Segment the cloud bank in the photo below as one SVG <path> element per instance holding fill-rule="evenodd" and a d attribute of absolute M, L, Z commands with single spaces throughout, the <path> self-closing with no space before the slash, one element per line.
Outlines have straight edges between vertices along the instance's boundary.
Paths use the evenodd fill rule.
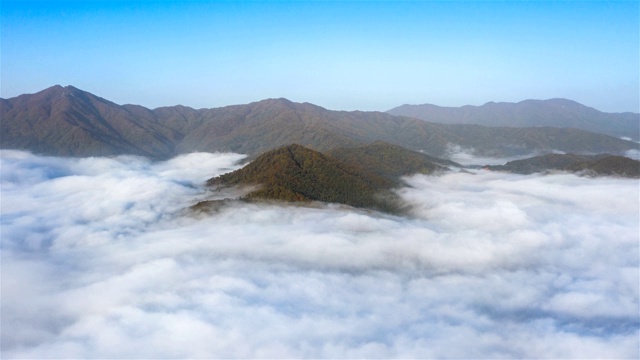
<path fill-rule="evenodd" d="M 241 154 L 189 154 L 159 164 L 137 157 L 71 159 L 43 157 L 15 151 L 1 151 L 2 258 L 2 358 L 288 358 L 313 357 L 346 358 L 635 358 L 639 357 L 639 181 L 613 178 L 588 179 L 572 175 L 522 176 L 480 171 L 476 174 L 453 173 L 439 177 L 416 176 L 406 179 L 410 186 L 398 192 L 414 208 L 409 216 L 397 217 L 332 205 L 315 208 L 248 204 L 232 204 L 209 216 L 189 214 L 184 208 L 212 195 L 199 186 L 205 179 L 233 169 Z"/>

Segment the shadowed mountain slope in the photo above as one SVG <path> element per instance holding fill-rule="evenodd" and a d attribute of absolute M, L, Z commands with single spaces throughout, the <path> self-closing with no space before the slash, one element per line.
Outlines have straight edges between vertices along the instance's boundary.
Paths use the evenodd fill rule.
<path fill-rule="evenodd" d="M 463 166 L 451 161 L 437 158 L 403 148 L 399 146 L 380 141 L 375 142 L 361 147 L 349 148 L 336 148 L 327 152 L 328 155 L 336 159 L 354 166 L 361 167 L 377 175 L 396 181 L 399 177 L 418 173 L 425 174 L 432 174 L 439 171 L 448 170 L 447 166 L 461 167 Z"/>
<path fill-rule="evenodd" d="M 141 118 L 127 109 L 104 99 L 70 86 L 65 87 L 56 86 L 32 95 L 23 95 L 3 101 L 0 105 L 0 131 L 2 147 L 29 150 L 34 152 L 53 155 L 94 156 L 121 154 L 133 154 L 154 157 L 165 157 L 173 154 L 175 145 L 183 136 L 178 132 L 153 120 Z"/>
<path fill-rule="evenodd" d="M 388 211 L 392 210 L 392 204 L 378 196 L 394 186 L 394 182 L 378 176 L 364 170 L 338 161 L 319 152 L 294 144 L 269 151 L 259 156 L 253 161 L 243 168 L 208 180 L 207 186 L 224 187 L 242 185 L 256 185 L 260 187 L 246 195 L 246 199 L 263 199 L 295 202 L 316 201 L 347 204 L 356 207 L 370 208 Z"/>
<path fill-rule="evenodd" d="M 291 102 L 285 99 L 268 99 L 263 101 L 242 105 L 229 106 L 220 108 L 200 110 L 200 118 L 195 130 L 186 133 L 184 138 L 177 147 L 179 152 L 187 152 L 196 149 L 203 151 L 230 151 L 254 155 L 281 146 L 296 143 L 322 151 L 338 146 L 355 146 L 361 143 L 359 139 L 335 127 L 335 119 L 331 118 L 331 112 L 311 104 L 300 104 Z"/>
<path fill-rule="evenodd" d="M 605 113 L 570 100 L 564 99 L 551 99 L 549 100 L 527 100 L 516 103 L 496 103 L 492 102 L 479 106 L 443 107 L 429 104 L 415 105 L 403 105 L 387 111 L 392 115 L 413 117 L 431 122 L 449 124 L 475 124 L 487 126 L 534 127 L 548 127 L 575 128 L 593 132 L 601 133 L 617 137 L 628 137 L 637 141 L 640 137 L 640 113 Z"/>
<path fill-rule="evenodd" d="M 620 156 L 614 156 L 609 154 L 593 155 L 555 154 L 549 154 L 547 155 L 534 157 L 526 159 L 511 161 L 504 165 L 488 166 L 484 168 L 495 171 L 505 171 L 522 174 L 529 174 L 557 170 L 557 171 L 578 172 L 594 176 L 617 176 L 637 178 L 640 177 L 640 162 L 632 159 Z"/>
<path fill-rule="evenodd" d="M 436 156 L 446 156 L 452 145 L 472 149 L 479 155 L 508 156 L 557 150 L 568 152 L 621 154 L 628 150 L 638 148 L 637 144 L 603 135 L 574 129 L 534 128 L 495 128 L 472 125 L 449 125 L 429 123 L 418 119 L 394 116 L 382 112 L 332 111 L 307 103 L 296 103 L 283 99 L 270 99 L 248 104 L 198 110 L 182 106 L 163 107 L 151 110 L 137 105 L 119 105 L 73 87 L 54 86 L 35 94 L 0 100 L 0 147 L 27 150 L 47 155 L 84 156 L 134 154 L 163 158 L 194 151 L 220 152 L 231 151 L 254 156 L 276 147 L 294 143 L 320 151 L 325 151 L 338 147 L 357 147 L 379 140 Z"/>

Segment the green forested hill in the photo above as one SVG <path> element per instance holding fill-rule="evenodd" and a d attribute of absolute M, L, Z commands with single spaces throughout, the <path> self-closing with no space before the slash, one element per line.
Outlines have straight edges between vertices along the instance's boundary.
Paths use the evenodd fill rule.
<path fill-rule="evenodd" d="M 207 180 L 207 186 L 259 185 L 258 189 L 249 193 L 245 198 L 249 200 L 256 199 L 267 199 L 296 202 L 301 201 L 317 201 L 346 204 L 351 206 L 389 211 L 394 211 L 393 196 L 388 190 L 394 186 L 394 182 L 364 170 L 339 161 L 316 151 L 295 144 L 278 148 L 267 152 L 259 156 L 244 168 Z"/>

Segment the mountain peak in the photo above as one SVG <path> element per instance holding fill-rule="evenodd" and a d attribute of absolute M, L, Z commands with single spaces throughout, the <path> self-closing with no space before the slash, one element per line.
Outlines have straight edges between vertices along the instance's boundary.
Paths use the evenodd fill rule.
<path fill-rule="evenodd" d="M 285 98 L 268 98 L 263 100 L 261 100 L 253 103 L 251 104 L 262 105 L 272 105 L 291 106 L 297 104 Z"/>
<path fill-rule="evenodd" d="M 346 204 L 352 206 L 379 209 L 391 211 L 391 205 L 377 196 L 378 193 L 387 191 L 394 183 L 378 176 L 297 144 L 291 144 L 263 153 L 248 165 L 241 169 L 208 180 L 206 185 L 224 187 L 242 185 L 258 185 L 259 189 L 248 194 L 245 198 L 249 200 L 256 199 L 261 199 L 287 201 L 317 201 Z"/>
<path fill-rule="evenodd" d="M 49 102 L 62 97 L 66 90 L 63 86 L 59 85 L 55 85 L 45 89 L 32 94 L 24 94 L 17 97 L 14 99 L 29 99 L 26 101 L 37 102 Z"/>
<path fill-rule="evenodd" d="M 63 87 L 63 89 L 67 92 L 75 93 L 79 92 L 84 93 L 89 93 L 87 92 L 82 90 L 71 85 L 68 85 Z"/>
<path fill-rule="evenodd" d="M 588 107 L 576 101 L 564 98 L 552 98 L 550 99 L 546 99 L 542 100 L 536 99 L 529 99 L 521 101 L 517 103 L 511 103 L 514 105 L 518 105 L 533 104 L 540 107 L 549 106 L 569 106 L 575 108 L 588 108 Z"/>
<path fill-rule="evenodd" d="M 41 91 L 42 92 L 60 91 L 66 88 L 58 84 L 55 85 L 54 85 Z"/>
<path fill-rule="evenodd" d="M 64 86 L 57 84 L 33 94 L 29 95 L 33 97 L 33 100 L 39 101 L 43 101 L 48 99 L 51 100 L 59 98 L 66 96 L 76 96 L 84 94 L 96 97 L 95 96 L 87 92 L 70 85 Z"/>

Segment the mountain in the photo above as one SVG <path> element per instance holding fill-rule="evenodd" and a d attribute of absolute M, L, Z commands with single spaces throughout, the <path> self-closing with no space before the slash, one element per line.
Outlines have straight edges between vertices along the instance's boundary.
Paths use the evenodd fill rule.
<path fill-rule="evenodd" d="M 452 161 L 441 159 L 407 149 L 381 141 L 378 141 L 364 146 L 349 148 L 343 147 L 330 150 L 326 154 L 338 160 L 356 167 L 361 167 L 379 176 L 396 181 L 399 177 L 418 173 L 429 174 L 449 170 L 446 166 L 463 167 L 463 166 Z"/>
<path fill-rule="evenodd" d="M 201 151 L 228 151 L 256 155 L 276 147 L 296 143 L 322 151 L 338 146 L 355 146 L 360 144 L 360 139 L 353 136 L 340 129 L 339 119 L 335 119 L 330 112 L 322 108 L 308 103 L 300 104 L 284 99 L 269 99 L 244 105 L 238 105 L 212 109 L 205 109 L 200 111 L 200 117 L 194 131 L 187 132 L 183 140 L 176 148 L 181 152 L 188 152 L 197 149 Z"/>
<path fill-rule="evenodd" d="M 527 155 L 533 152 L 542 153 L 550 153 L 559 151 L 569 153 L 587 153 L 591 154 L 606 153 L 624 154 L 628 150 L 638 149 L 639 144 L 609 136 L 572 128 L 539 127 L 529 128 L 503 127 L 492 127 L 476 125 L 453 124 L 455 125 L 446 125 L 446 129 L 457 136 L 458 140 L 454 142 L 465 148 L 475 149 L 476 153 L 496 157 L 502 157 L 506 155 Z"/>
<path fill-rule="evenodd" d="M 70 86 L 65 87 L 55 86 L 32 95 L 22 95 L 12 99 L 4 100 L 0 104 L 0 138 L 3 148 L 22 149 L 49 155 L 95 156 L 119 154 L 134 154 L 155 157 L 165 157 L 173 154 L 175 145 L 183 138 L 180 133 L 155 121 L 149 121 L 140 118 L 123 107 L 104 99 Z"/>
<path fill-rule="evenodd" d="M 208 180 L 206 185 L 217 187 L 242 186 L 259 186 L 256 190 L 249 192 L 244 198 L 249 200 L 260 199 L 300 202 L 317 201 L 346 204 L 351 206 L 389 211 L 393 209 L 393 205 L 389 200 L 392 196 L 388 189 L 394 186 L 394 182 L 371 173 L 361 168 L 352 166 L 315 151 L 296 144 L 275 149 L 262 154 L 243 168 Z M 386 197 L 380 196 L 386 193 Z"/>
<path fill-rule="evenodd" d="M 319 151 L 326 151 L 338 147 L 357 147 L 379 140 L 440 157 L 446 156 L 452 147 L 461 147 L 485 156 L 507 156 L 558 151 L 568 152 L 621 154 L 629 150 L 638 148 L 638 144 L 612 137 L 576 129 L 536 128 L 496 128 L 474 125 L 444 125 L 380 112 L 342 111 L 331 111 L 309 103 L 295 103 L 285 99 L 269 99 L 244 105 L 236 105 L 210 109 L 194 109 L 182 106 L 165 107 L 150 109 L 136 105 L 119 105 L 71 86 L 55 86 L 34 94 L 28 94 L 9 99 L 0 99 L 0 148 L 29 150 L 40 154 L 68 156 L 98 156 L 124 154 L 133 154 L 162 158 L 195 151 L 244 153 L 254 156 L 277 147 L 295 143 Z"/>
<path fill-rule="evenodd" d="M 554 154 L 546 155 L 508 162 L 504 165 L 492 166 L 484 167 L 493 171 L 505 171 L 522 174 L 529 174 L 556 170 L 557 171 L 577 172 L 595 176 L 617 176 L 637 178 L 640 177 L 640 161 L 620 156 L 616 156 L 608 154 L 594 155 Z"/>
<path fill-rule="evenodd" d="M 597 176 L 618 176 L 634 178 L 640 178 L 640 161 L 621 156 L 608 156 L 594 160 L 590 162 L 579 162 L 571 165 L 564 169 L 567 171 L 579 172 Z"/>
<path fill-rule="evenodd" d="M 527 100 L 516 103 L 500 103 L 490 102 L 481 106 L 443 107 L 429 104 L 415 105 L 403 105 L 387 111 L 392 115 L 413 117 L 431 122 L 449 124 L 474 124 L 488 126 L 532 127 L 548 127 L 573 128 L 620 137 L 627 137 L 636 141 L 640 140 L 640 113 L 605 113 L 570 100 L 564 99 L 551 99 L 549 100 Z"/>

